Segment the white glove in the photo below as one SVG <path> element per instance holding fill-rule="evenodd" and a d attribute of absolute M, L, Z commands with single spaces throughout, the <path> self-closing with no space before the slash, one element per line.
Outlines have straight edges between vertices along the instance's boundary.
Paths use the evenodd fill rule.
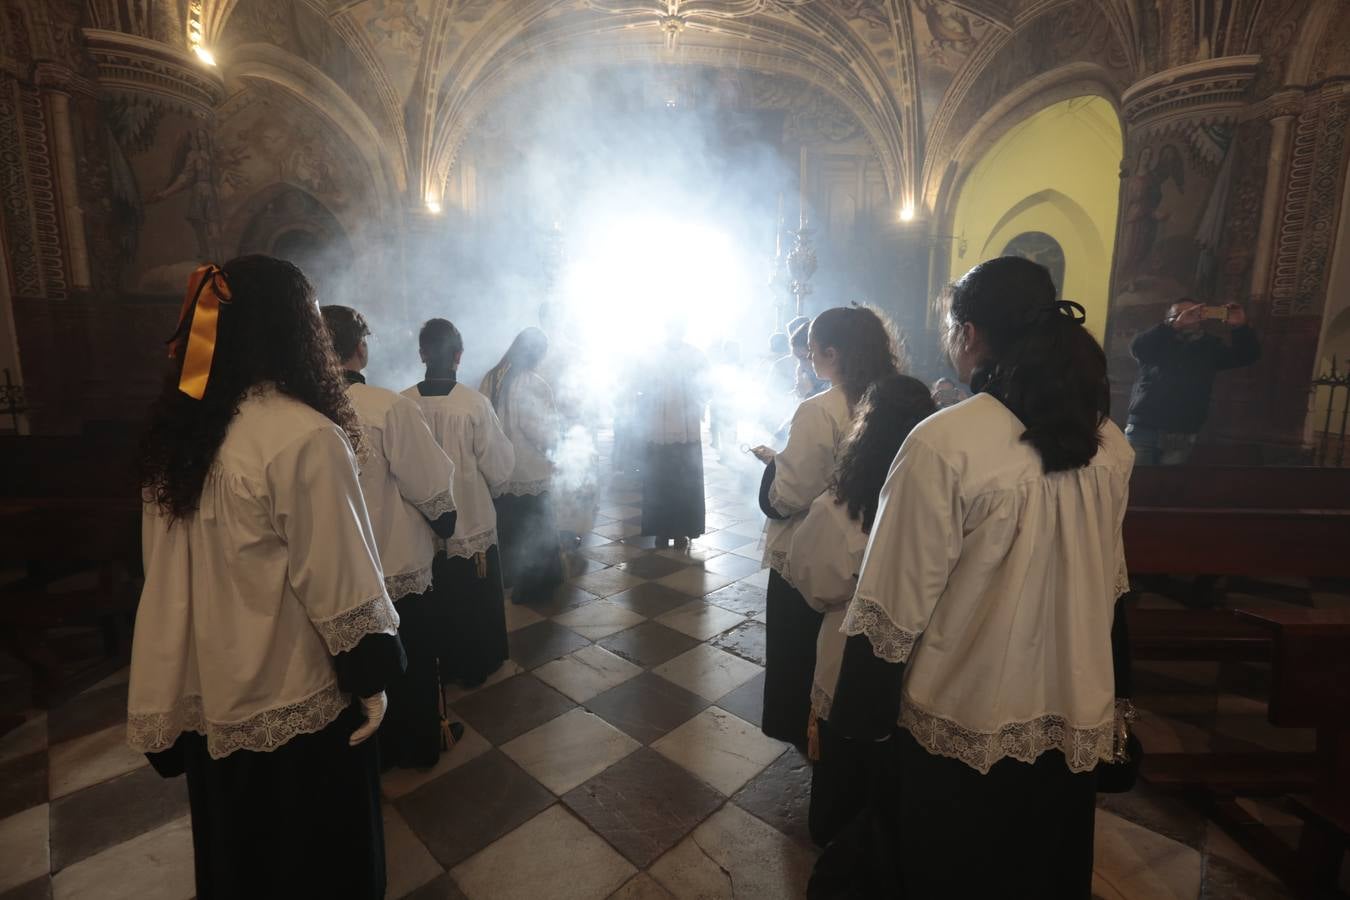
<path fill-rule="evenodd" d="M 353 746 L 359 745 L 373 735 L 381 724 L 387 710 L 387 700 L 385 692 L 381 691 L 373 696 L 359 700 L 367 718 L 367 722 L 351 734 L 348 745 Z"/>

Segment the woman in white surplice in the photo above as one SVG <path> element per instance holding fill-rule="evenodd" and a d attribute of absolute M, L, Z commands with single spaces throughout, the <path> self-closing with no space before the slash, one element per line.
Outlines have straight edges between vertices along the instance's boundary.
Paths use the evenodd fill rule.
<path fill-rule="evenodd" d="M 917 425 L 901 449 L 886 482 L 855 593 L 843 622 L 848 638 L 830 716 L 830 726 L 855 739 L 892 738 L 902 776 L 897 822 L 905 838 L 894 848 L 908 897 L 992 896 L 1086 898 L 1091 896 L 1096 764 L 1112 758 L 1116 726 L 1111 634 L 1116 598 L 1127 589 L 1121 531 L 1134 455 L 1119 428 L 1108 419 L 1109 389 L 1104 352 L 1084 326 L 1081 306 L 1058 299 L 1047 269 L 1022 258 L 1005 257 L 977 265 L 946 293 L 948 347 L 957 372 L 975 395 Z"/>
<path fill-rule="evenodd" d="M 369 740 L 385 711 L 384 687 L 403 670 L 397 615 L 386 589 L 352 451 L 364 441 L 308 281 L 295 265 L 255 255 L 196 271 L 174 344 L 177 364 L 152 414 L 142 459 L 144 586 L 137 615 L 128 701 L 128 739 L 164 776 L 186 773 L 192 819 L 197 897 L 289 896 L 376 898 L 385 894 L 385 869 L 376 741 Z"/>
<path fill-rule="evenodd" d="M 508 655 L 502 575 L 498 548 L 497 517 L 491 497 L 509 482 L 516 456 L 488 399 L 456 379 L 463 350 L 463 337 L 452 323 L 444 319 L 430 319 L 419 332 L 419 351 L 426 368 L 426 379 L 402 392 L 418 403 L 433 434 L 454 465 L 453 492 L 457 509 L 456 528 L 433 563 L 434 591 L 444 591 L 443 600 L 450 612 L 440 663 L 442 678 L 476 687 L 499 668 Z"/>
<path fill-rule="evenodd" d="M 540 329 L 531 327 L 521 331 L 499 363 L 485 377 L 479 389 L 494 406 L 515 451 L 515 466 L 509 481 L 496 498 L 504 577 L 514 603 L 546 603 L 564 578 L 551 491 L 553 464 L 550 458 L 559 439 L 558 420 L 551 389 L 537 371 L 548 352 L 548 339 Z"/>
<path fill-rule="evenodd" d="M 811 707 L 815 721 L 809 824 L 812 840 L 822 848 L 833 841 L 851 824 L 887 781 L 877 771 L 885 758 L 871 742 L 858 743 L 841 737 L 828 723 L 845 642 L 840 626 L 855 589 L 867 539 L 875 518 L 879 495 L 893 458 L 914 426 L 937 410 L 925 384 L 907 375 L 883 377 L 868 388 L 857 408 L 855 425 L 841 448 L 840 461 L 826 492 L 818 496 L 792 537 L 786 567 L 792 582 L 812 608 L 824 615 L 818 638 Z M 885 886 L 875 884 L 864 896 L 882 896 Z"/>
<path fill-rule="evenodd" d="M 761 510 L 768 518 L 764 564 L 771 569 L 767 591 L 766 657 L 762 730 L 767 736 L 805 748 L 810 717 L 810 695 L 821 614 L 810 607 L 785 574 L 787 552 L 794 531 L 800 525 L 813 501 L 825 491 L 837 464 L 841 446 L 852 425 L 853 409 L 872 382 L 898 373 L 897 345 L 886 322 L 874 311 L 864 307 L 836 307 L 825 311 L 809 324 L 808 359 L 816 377 L 830 380 L 833 386 L 801 403 L 792 418 L 786 447 L 778 453 L 758 446 L 753 453 L 766 464 L 759 497 Z"/>
<path fill-rule="evenodd" d="M 351 307 L 331 305 L 321 309 L 348 384 L 348 394 L 362 424 L 366 440 L 361 462 L 360 480 L 380 554 L 387 589 L 400 615 L 399 633 L 407 655 L 407 671 L 389 685 L 389 711 L 379 733 L 383 767 L 428 768 L 435 765 L 442 749 L 449 749 L 462 725 L 443 716 L 436 635 L 445 630 L 446 606 L 433 587 L 433 561 L 439 541 L 452 536 L 457 519 L 451 490 L 454 465 L 436 442 L 415 402 L 390 390 L 367 384 L 362 372 L 369 362 L 368 326 L 364 317 Z"/>

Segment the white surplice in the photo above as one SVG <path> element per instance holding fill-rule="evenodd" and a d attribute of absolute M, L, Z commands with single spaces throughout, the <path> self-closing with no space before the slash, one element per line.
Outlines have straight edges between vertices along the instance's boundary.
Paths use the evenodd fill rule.
<path fill-rule="evenodd" d="M 840 631 L 845 614 L 855 591 L 868 536 L 862 529 L 861 522 L 849 517 L 847 506 L 836 501 L 831 491 L 816 498 L 806 516 L 793 533 L 788 553 L 786 577 L 801 594 L 809 605 L 823 616 L 817 639 L 816 664 L 812 688 L 812 710 L 817 717 L 828 720 L 841 667 L 846 636 Z"/>
<path fill-rule="evenodd" d="M 439 543 L 428 522 L 455 509 L 452 488 L 454 465 L 433 437 L 416 402 L 393 391 L 358 382 L 348 386 L 348 395 L 365 431 L 365 448 L 360 460 L 360 481 L 379 550 L 386 586 L 392 600 L 426 591 L 432 585 L 432 562 Z"/>
<path fill-rule="evenodd" d="M 221 758 L 236 750 L 268 751 L 331 723 L 349 702 L 338 686 L 331 656 L 354 648 L 367 634 L 397 634 L 398 617 L 387 594 L 351 448 L 343 430 L 312 408 L 265 386 L 248 394 L 229 426 L 194 513 L 172 523 L 153 502 L 145 503 L 143 517 L 144 586 L 136 618 L 128 703 L 128 743 L 142 752 L 164 751 L 186 730 L 204 734 L 211 757 Z"/>
<path fill-rule="evenodd" d="M 763 563 L 786 578 L 785 565 L 793 533 L 804 518 L 813 501 L 824 492 L 835 469 L 843 442 L 851 427 L 851 418 L 845 394 L 841 388 L 833 387 L 800 403 L 792 418 L 787 444 L 775 457 L 775 476 L 768 495 L 770 505 L 785 519 L 770 519 L 766 526 L 766 545 Z"/>
<path fill-rule="evenodd" d="M 983 773 L 1005 756 L 1029 763 L 1047 749 L 1059 748 L 1073 771 L 1086 771 L 1111 755 L 1114 720 L 1114 682 L 1110 636 L 1116 599 L 1128 589 L 1121 532 L 1134 454 L 1118 426 L 1108 421 L 1100 429 L 1100 450 L 1086 467 L 1046 475 L 1036 450 L 1020 439 L 1026 428 L 998 399 L 981 393 L 920 423 L 902 446 L 886 482 L 855 595 L 844 620 L 847 634 L 866 634 L 877 657 L 906 664 L 900 722 L 930 753 L 956 758 Z"/>
<path fill-rule="evenodd" d="M 486 551 L 497 543 L 496 513 L 492 498 L 508 483 L 514 467 L 515 453 L 488 398 L 460 382 L 448 394 L 422 396 L 416 384 L 401 393 L 418 404 L 433 435 L 454 464 L 453 494 L 457 510 L 456 533 L 443 544 L 447 556 L 467 558 Z"/>

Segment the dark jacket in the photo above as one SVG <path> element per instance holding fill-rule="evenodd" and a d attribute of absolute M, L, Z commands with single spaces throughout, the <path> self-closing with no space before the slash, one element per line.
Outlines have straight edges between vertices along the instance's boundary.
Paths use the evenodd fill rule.
<path fill-rule="evenodd" d="M 1139 373 L 1133 388 L 1129 409 L 1128 423 L 1168 432 L 1192 434 L 1199 431 L 1207 419 L 1214 377 L 1218 371 L 1250 365 L 1260 359 L 1261 349 L 1257 336 L 1250 327 L 1240 326 L 1231 330 L 1231 344 L 1209 334 L 1189 339 L 1167 324 L 1163 323 L 1135 337 L 1130 351 L 1139 364 Z"/>

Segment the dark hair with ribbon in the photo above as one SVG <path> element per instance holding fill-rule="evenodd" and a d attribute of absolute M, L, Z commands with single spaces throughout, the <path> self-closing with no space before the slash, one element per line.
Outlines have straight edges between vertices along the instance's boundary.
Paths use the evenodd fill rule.
<path fill-rule="evenodd" d="M 172 365 L 160 396 L 152 408 L 141 454 L 141 481 L 144 497 L 176 520 L 197 510 L 205 481 L 241 402 L 251 390 L 266 384 L 316 410 L 346 431 L 354 450 L 360 450 L 361 428 L 349 401 L 331 340 L 315 303 L 313 288 L 301 271 L 291 263 L 264 255 L 238 257 L 221 267 L 202 267 L 192 277 L 178 329 L 170 340 Z"/>
<path fill-rule="evenodd" d="M 964 324 L 974 325 L 986 352 L 971 380 L 971 389 L 997 397 L 1027 428 L 1021 438 L 1038 450 L 1046 473 L 1086 466 L 1099 449 L 1099 428 L 1109 415 L 1110 391 L 1103 349 L 1084 326 L 1086 315 L 1081 304 L 1056 298 L 1056 290 L 1046 267 L 1019 257 L 1002 257 L 979 264 L 947 289 L 943 297 L 949 319 L 948 342 L 956 340 Z"/>

